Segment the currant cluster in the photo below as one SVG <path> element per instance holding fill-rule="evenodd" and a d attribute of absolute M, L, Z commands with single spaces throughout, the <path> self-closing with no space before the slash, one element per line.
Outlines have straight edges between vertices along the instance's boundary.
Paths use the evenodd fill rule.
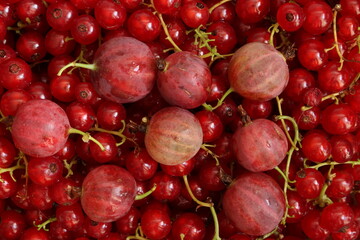
<path fill-rule="evenodd" d="M 290 240 L 357 240 L 360 236 L 360 39 L 360 0 L 354 0 L 39 0 L 1 0 L 0 8 L 0 240 L 133 240 L 273 240 L 277 239 Z"/>

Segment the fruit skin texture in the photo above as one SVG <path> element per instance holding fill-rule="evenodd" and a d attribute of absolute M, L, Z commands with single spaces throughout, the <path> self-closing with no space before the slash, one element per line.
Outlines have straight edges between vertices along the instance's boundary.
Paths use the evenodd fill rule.
<path fill-rule="evenodd" d="M 243 127 L 239 127 L 233 136 L 233 149 L 237 159 L 238 163 L 248 170 L 254 172 L 260 172 L 270 170 L 277 166 L 285 158 L 288 148 L 288 142 L 286 136 L 280 127 L 270 120 L 264 119 L 257 119 Z"/>
<path fill-rule="evenodd" d="M 146 96 L 151 90 L 155 84 L 156 68 L 156 63 L 153 54 L 148 46 L 144 43 L 131 37 L 116 37 L 107 41 L 100 46 L 96 52 L 94 58 L 94 63 L 96 67 L 95 71 L 92 71 L 92 82 L 100 95 L 108 100 L 120 103 L 128 103 L 137 101 Z"/>
<path fill-rule="evenodd" d="M 278 225 L 282 218 L 285 210 L 285 200 L 281 189 L 277 183 L 269 176 L 264 173 L 254 173 L 248 172 L 241 175 L 233 182 L 231 184 L 225 193 L 223 199 L 223 207 L 225 214 L 233 223 L 238 230 L 246 234 L 254 236 L 258 236 L 266 234 L 273 230 Z"/>
<path fill-rule="evenodd" d="M 98 222 L 111 222 L 115 221 L 126 214 L 130 209 L 135 199 L 136 193 L 136 182 L 133 176 L 125 169 L 115 165 L 101 165 L 88 173 L 83 182 L 82 187 L 81 205 L 87 216 L 92 220 Z"/>
<path fill-rule="evenodd" d="M 274 98 L 282 92 L 286 86 L 289 80 L 289 70 L 286 62 L 283 56 L 275 48 L 268 44 L 259 42 L 252 42 L 244 45 L 235 52 L 230 61 L 228 68 L 228 76 L 231 86 L 237 93 L 246 98 L 259 101 L 266 101 Z"/>
<path fill-rule="evenodd" d="M 190 111 L 177 107 L 167 107 L 154 114 L 149 123 L 145 137 L 145 146 L 150 156 L 156 161 L 165 165 L 174 165 L 182 163 L 193 157 L 199 150 L 202 144 L 203 138 L 203 134 L 201 126 L 196 117 Z"/>
<path fill-rule="evenodd" d="M 11 134 L 16 147 L 27 155 L 35 157 L 47 157 L 55 154 L 64 146 L 68 137 L 68 132 L 70 128 L 70 123 L 64 110 L 54 102 L 49 100 L 31 100 L 21 105 L 19 108 L 13 122 Z"/>
<path fill-rule="evenodd" d="M 157 85 L 160 93 L 165 100 L 172 105 L 176 105 L 183 108 L 190 109 L 197 107 L 206 102 L 209 93 L 212 80 L 210 71 L 205 61 L 191 52 L 181 51 L 170 55 L 165 59 L 166 65 L 165 70 L 158 73 Z"/>

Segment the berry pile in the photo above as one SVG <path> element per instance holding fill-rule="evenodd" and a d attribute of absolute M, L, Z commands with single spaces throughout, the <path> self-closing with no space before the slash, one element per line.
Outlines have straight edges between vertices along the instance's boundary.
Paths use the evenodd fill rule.
<path fill-rule="evenodd" d="M 123 0 L 0 0 L 0 240 L 222 240 L 302 240 L 355 240 L 360 238 L 360 37 L 360 0 Z"/>

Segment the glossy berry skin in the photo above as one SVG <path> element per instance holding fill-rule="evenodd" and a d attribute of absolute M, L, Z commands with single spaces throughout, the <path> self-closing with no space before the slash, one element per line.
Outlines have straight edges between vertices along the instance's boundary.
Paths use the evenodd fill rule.
<path fill-rule="evenodd" d="M 111 232 L 112 228 L 112 224 L 108 222 L 99 222 L 91 220 L 89 217 L 85 216 L 84 222 L 83 226 L 84 230 L 89 237 L 99 239 L 106 236 Z"/>
<path fill-rule="evenodd" d="M 239 48 L 231 58 L 228 69 L 228 78 L 231 86 L 235 92 L 248 99 L 260 101 L 266 101 L 274 98 L 282 92 L 286 86 L 289 80 L 289 70 L 286 62 L 285 62 L 283 57 L 275 48 L 268 44 L 257 42 L 251 42 L 253 43 L 248 43 Z"/>
<path fill-rule="evenodd" d="M 70 231 L 75 231 L 83 227 L 84 221 L 84 215 L 80 204 L 79 203 L 75 203 L 75 204 L 68 206 L 60 206 L 56 208 L 56 218 L 59 223 L 65 228 Z"/>
<path fill-rule="evenodd" d="M 0 136 L 0 153 L 1 151 L 0 158 L 0 168 L 5 168 L 9 167 L 14 163 L 16 159 L 15 158 L 17 155 L 17 150 L 14 145 L 10 140 L 3 136 Z"/>
<path fill-rule="evenodd" d="M 114 130 L 119 129 L 123 126 L 122 120 L 126 120 L 126 111 L 123 105 L 114 102 L 108 101 L 102 101 L 98 107 L 97 109 L 96 116 L 99 126 L 108 130 Z"/>
<path fill-rule="evenodd" d="M 358 117 L 355 111 L 348 104 L 344 104 L 340 103 L 341 104 L 333 104 L 324 109 L 322 113 L 322 119 L 321 124 L 325 131 L 331 134 L 336 135 L 344 134 L 352 132 L 357 129 L 358 125 Z"/>
<path fill-rule="evenodd" d="M 73 23 L 73 20 L 78 16 L 78 12 L 76 8 L 71 2 L 72 1 L 59 1 L 49 5 L 46 11 L 46 19 L 48 23 L 54 30 L 61 31 L 69 31 Z"/>
<path fill-rule="evenodd" d="M 70 126 L 70 124 L 65 112 L 59 105 L 49 100 L 30 100 L 20 107 L 14 119 L 12 127 L 12 135 L 15 146 L 28 155 L 36 157 L 45 157 L 53 155 L 57 152 L 64 146 L 67 139 Z"/>
<path fill-rule="evenodd" d="M 300 105 L 293 109 L 292 114 L 293 117 L 298 125 L 299 129 L 304 130 L 310 130 L 316 128 L 320 123 L 320 121 L 321 111 L 319 107 L 315 106 L 305 111 L 301 109 L 303 105 Z"/>
<path fill-rule="evenodd" d="M 30 84 L 32 80 L 32 75 L 30 67 L 23 59 L 19 58 L 12 58 L 2 63 L 2 66 L 0 70 L 0 83 L 4 88 L 9 89 L 13 89 L 18 88 L 23 89 L 30 85 Z"/>
<path fill-rule="evenodd" d="M 330 234 L 330 232 L 326 229 L 320 226 L 320 222 L 319 224 L 321 212 L 315 209 L 310 211 L 302 218 L 301 223 L 301 228 L 303 232 L 304 232 L 306 236 L 312 239 L 326 239 Z"/>
<path fill-rule="evenodd" d="M 82 131 L 86 132 L 94 125 L 96 118 L 95 114 L 93 110 L 90 105 L 74 101 L 74 102 L 70 103 L 66 108 L 66 112 L 72 127 Z"/>
<path fill-rule="evenodd" d="M 28 31 L 20 36 L 16 43 L 16 49 L 21 58 L 28 62 L 35 62 L 40 60 L 45 57 L 46 52 L 44 35 L 43 37 L 41 33 L 40 33 L 36 31 Z"/>
<path fill-rule="evenodd" d="M 335 176 L 330 180 L 329 187 L 326 189 L 326 193 L 328 197 L 338 199 L 345 197 L 350 194 L 354 186 L 354 179 L 351 173 L 347 171 L 335 170 L 331 172 L 335 174 Z"/>
<path fill-rule="evenodd" d="M 339 71 L 340 64 L 336 61 L 329 61 L 329 62 L 320 69 L 319 68 L 318 75 L 318 81 L 319 87 L 322 91 L 326 92 L 331 93 L 339 92 L 345 90 L 351 83 L 353 79 L 352 78 L 352 73 L 347 64 L 345 64 Z"/>
<path fill-rule="evenodd" d="M 196 28 L 200 26 L 205 26 L 208 21 L 210 15 L 209 10 L 207 6 L 204 2 L 200 1 L 189 1 L 181 5 L 180 16 L 182 20 L 188 27 L 192 28 Z"/>
<path fill-rule="evenodd" d="M 116 144 L 116 140 L 114 136 L 108 133 L 102 132 L 98 132 L 93 135 L 95 139 L 99 141 L 104 148 L 104 150 L 100 149 L 100 148 L 97 144 L 92 141 L 91 141 L 89 146 L 91 155 L 96 162 L 103 163 L 109 162 L 113 160 L 114 160 L 118 153 L 118 150 Z"/>
<path fill-rule="evenodd" d="M 139 149 L 141 150 L 136 150 L 128 153 L 125 158 L 125 162 L 127 170 L 132 174 L 137 181 L 145 181 L 150 179 L 154 176 L 156 172 L 158 167 L 158 163 L 152 159 L 145 149 Z"/>
<path fill-rule="evenodd" d="M 242 22 L 246 24 L 256 23 L 260 21 L 269 13 L 270 9 L 270 0 L 246 0 L 244 1 L 236 1 L 235 9 L 237 15 Z"/>
<path fill-rule="evenodd" d="M 151 186 L 154 186 L 156 183 L 156 188 L 152 195 L 156 200 L 162 201 L 166 200 L 171 201 L 175 200 L 180 194 L 181 192 L 181 183 L 179 178 L 175 176 L 171 176 L 161 171 L 156 173 L 150 182 Z"/>
<path fill-rule="evenodd" d="M 14 210 L 6 210 L 0 214 L 0 235 L 5 239 L 13 240 L 18 239 L 22 236 L 24 229 L 25 231 L 26 225 L 25 220 L 23 215 Z"/>
<path fill-rule="evenodd" d="M 114 30 L 122 26 L 124 23 L 126 19 L 126 8 L 119 2 L 108 0 L 99 0 L 95 6 L 94 11 L 95 18 L 101 27 L 107 30 Z"/>
<path fill-rule="evenodd" d="M 239 164 L 248 170 L 254 172 L 260 172 L 270 170 L 277 166 L 285 157 L 288 150 L 288 142 L 286 136 L 280 127 L 279 127 L 272 121 L 265 119 L 256 119 L 243 127 L 239 127 L 233 135 L 233 149 Z"/>
<path fill-rule="evenodd" d="M 176 165 L 188 160 L 194 156 L 199 150 L 202 144 L 203 138 L 203 134 L 201 126 L 198 120 L 192 113 L 187 110 L 176 107 L 167 107 L 159 111 L 153 115 L 147 128 L 147 132 L 145 136 L 145 146 L 150 156 L 157 162 L 167 165 Z"/>
<path fill-rule="evenodd" d="M 323 132 L 309 131 L 304 137 L 301 143 L 302 143 L 302 151 L 307 158 L 311 161 L 318 163 L 325 161 L 330 155 L 331 153 L 331 144 L 324 133 Z"/>
<path fill-rule="evenodd" d="M 321 68 L 327 63 L 328 59 L 328 55 L 325 51 L 325 47 L 323 43 L 321 41 L 317 40 L 311 40 L 311 39 L 306 41 L 299 46 L 298 53 L 298 58 L 300 62 L 306 69 L 315 71 L 320 69 Z"/>
<path fill-rule="evenodd" d="M 211 73 L 207 65 L 204 60 L 192 53 L 187 51 L 180 51 L 172 54 L 165 59 L 166 68 L 158 73 L 157 84 L 158 89 L 161 95 L 169 104 L 178 106 L 187 109 L 192 109 L 198 107 L 206 101 L 211 83 Z"/>
<path fill-rule="evenodd" d="M 135 207 L 131 207 L 128 213 L 122 217 L 118 219 L 115 223 L 117 231 L 121 233 L 122 234 L 135 234 L 136 229 L 138 226 L 138 225 L 141 215 L 140 211 L 136 208 Z"/>
<path fill-rule="evenodd" d="M 285 31 L 289 32 L 293 32 L 299 30 L 302 26 L 305 20 L 305 15 L 303 9 L 298 4 L 292 3 L 285 3 L 281 5 L 280 6 L 277 11 L 276 19 L 279 24 Z"/>
<path fill-rule="evenodd" d="M 170 233 L 171 229 L 171 222 L 170 217 L 167 212 L 159 209 L 148 209 L 142 214 L 140 225 L 141 223 L 143 233 L 144 233 L 147 238 L 157 240 L 163 239 L 165 237 Z"/>
<path fill-rule="evenodd" d="M 214 141 L 218 138 L 220 137 L 223 132 L 224 128 L 222 123 L 220 119 L 214 112 L 205 110 L 203 110 L 196 113 L 195 116 L 199 121 L 203 130 L 203 141 L 206 142 L 210 142 Z"/>
<path fill-rule="evenodd" d="M 57 31 L 52 29 L 46 34 L 45 39 L 45 47 L 46 51 L 54 56 L 64 55 L 69 54 L 74 50 L 75 46 L 75 41 L 71 39 L 71 37 L 70 32 L 66 31 Z"/>
<path fill-rule="evenodd" d="M 162 170 L 167 174 L 173 176 L 184 176 L 190 174 L 190 173 L 193 169 L 195 165 L 196 161 L 195 157 L 194 157 L 182 163 L 175 165 L 168 165 L 160 164 Z"/>
<path fill-rule="evenodd" d="M 55 78 L 51 79 L 50 86 L 50 91 L 54 98 L 63 102 L 67 102 L 69 103 L 75 100 L 75 87 L 80 81 L 76 74 L 63 74 L 60 76 L 56 76 Z"/>
<path fill-rule="evenodd" d="M 84 14 L 84 15 L 77 16 L 73 21 L 72 25 L 70 29 L 71 34 L 76 42 L 80 44 L 88 45 L 95 42 L 99 37 L 101 28 L 95 18 L 90 15 L 88 15 Z"/>
<path fill-rule="evenodd" d="M 319 196 L 321 190 L 325 182 L 325 179 L 323 175 L 318 170 L 309 168 L 299 170 L 296 174 L 295 181 L 295 185 L 297 189 L 298 194 L 302 197 L 306 199 L 313 199 Z"/>
<path fill-rule="evenodd" d="M 222 176 L 221 174 L 222 169 L 217 165 L 215 161 L 211 161 L 207 161 L 202 164 L 198 174 L 200 183 L 199 182 L 200 186 L 206 190 L 211 191 L 220 191 L 224 190 L 226 186 L 222 180 Z"/>
<path fill-rule="evenodd" d="M 153 3 L 156 10 L 157 11 L 162 14 L 168 15 L 172 15 L 173 14 L 179 10 L 181 5 L 181 0 L 154 0 Z"/>
<path fill-rule="evenodd" d="M 268 118 L 271 114 L 273 109 L 272 102 L 270 101 L 256 101 L 244 98 L 242 102 L 242 106 L 251 119 L 264 118 Z"/>
<path fill-rule="evenodd" d="M 269 176 L 263 173 L 244 173 L 239 176 L 229 187 L 226 191 L 223 200 L 222 205 L 226 215 L 234 224 L 237 229 L 243 233 L 255 236 L 259 236 L 270 232 L 278 225 L 283 215 L 285 207 L 285 202 L 283 194 L 278 184 Z"/>
<path fill-rule="evenodd" d="M 209 42 L 210 46 L 216 47 L 217 52 L 221 54 L 227 54 L 231 52 L 237 43 L 237 38 L 236 33 L 233 27 L 229 23 L 222 21 L 216 21 L 209 25 L 207 29 L 207 32 L 212 33 L 209 35 L 209 39 L 213 39 L 214 41 Z"/>
<path fill-rule="evenodd" d="M 17 189 L 17 182 L 15 182 L 8 172 L 3 172 L 5 173 L 0 174 L 0 176 L 2 180 L 0 183 L 0 199 L 6 199 L 12 196 L 16 193 Z"/>
<path fill-rule="evenodd" d="M 319 35 L 323 33 L 329 29 L 332 22 L 332 16 L 333 16 L 331 7 L 325 2 L 313 0 L 310 0 L 304 7 L 304 12 L 306 16 L 306 18 L 303 25 L 303 29 L 309 33 L 315 35 Z"/>
<path fill-rule="evenodd" d="M 291 100 L 300 103 L 302 102 L 302 98 L 303 94 L 306 89 L 311 87 L 315 87 L 316 82 L 314 77 L 312 73 L 309 71 L 303 68 L 295 68 L 289 72 L 289 81 L 286 87 L 283 92 L 284 95 Z"/>
<path fill-rule="evenodd" d="M 351 208 L 348 204 L 344 203 L 336 202 L 325 207 L 322 211 L 319 222 L 321 227 L 328 230 L 328 231 L 333 232 L 339 231 L 341 228 L 351 223 L 354 219 L 354 214 Z"/>
<path fill-rule="evenodd" d="M 31 228 L 27 228 L 23 233 L 20 239 L 21 240 L 33 239 L 42 240 L 46 240 L 50 239 L 49 233 L 46 231 L 42 229 L 38 230 L 37 227 L 29 227 Z"/>
<path fill-rule="evenodd" d="M 61 176 L 63 172 L 63 164 L 61 160 L 56 157 L 50 156 L 51 157 L 41 158 L 33 158 L 33 157 L 29 159 L 28 167 L 28 171 L 29 177 L 31 181 L 37 184 L 44 186 L 49 186 L 60 180 Z"/>
<path fill-rule="evenodd" d="M 73 179 L 69 178 L 62 178 L 61 180 L 55 183 L 50 187 L 49 192 L 51 199 L 53 199 L 55 203 L 66 206 L 71 205 L 79 201 L 80 200 L 81 192 L 81 184 L 74 181 Z"/>
<path fill-rule="evenodd" d="M 101 96 L 108 100 L 120 103 L 125 103 L 134 102 L 143 98 L 149 93 L 155 84 L 156 64 L 154 56 L 148 46 L 144 43 L 130 37 L 117 37 L 109 40 L 102 44 L 95 53 L 94 59 L 94 63 L 96 67 L 95 71 L 93 71 L 91 80 L 95 88 Z"/>
<path fill-rule="evenodd" d="M 174 240 L 181 240 L 181 235 L 184 235 L 183 239 L 194 240 L 200 240 L 204 239 L 205 235 L 205 229 L 206 231 L 205 225 L 203 221 L 200 216 L 196 215 L 198 214 L 187 212 L 189 213 L 184 213 L 178 216 L 174 222 L 172 226 L 172 229 L 171 234 Z"/>
<path fill-rule="evenodd" d="M 136 193 L 136 182 L 132 175 L 126 170 L 120 167 L 113 165 L 102 165 L 90 171 L 83 181 L 82 188 L 83 190 L 81 198 L 81 204 L 84 211 L 93 221 L 102 222 L 111 222 L 116 220 L 125 215 L 129 210 L 134 201 Z"/>
<path fill-rule="evenodd" d="M 0 109 L 2 113 L 5 116 L 15 116 L 20 106 L 30 100 L 33 99 L 31 95 L 26 91 L 22 89 L 12 89 L 7 91 L 2 95 L 0 103 Z"/>
<path fill-rule="evenodd" d="M 155 15 L 149 10 L 145 9 L 141 9 L 132 13 L 127 20 L 127 28 L 130 34 L 137 39 L 143 42 L 148 42 L 153 41 L 159 36 L 161 29 L 161 24 L 159 18 Z"/>

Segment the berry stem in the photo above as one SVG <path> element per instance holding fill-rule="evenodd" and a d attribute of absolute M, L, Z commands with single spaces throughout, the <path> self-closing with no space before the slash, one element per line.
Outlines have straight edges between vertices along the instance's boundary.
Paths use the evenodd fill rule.
<path fill-rule="evenodd" d="M 1 178 L 1 174 L 6 173 L 4 172 L 9 172 L 10 175 L 14 182 L 16 182 L 16 180 L 14 176 L 13 175 L 14 171 L 18 169 L 26 169 L 27 172 L 27 170 L 24 165 L 21 165 L 21 162 L 22 158 L 19 158 L 16 165 L 8 168 L 0 168 L 0 182 L 4 182 L 3 181 Z"/>
<path fill-rule="evenodd" d="M 70 128 L 68 132 L 68 134 L 78 134 L 82 135 L 82 139 L 84 142 L 88 142 L 91 141 L 98 145 L 103 152 L 105 149 L 103 145 L 96 139 L 91 136 L 90 134 L 77 129 L 71 128 Z"/>
<path fill-rule="evenodd" d="M 219 159 L 218 161 L 218 156 L 209 149 L 207 148 L 210 147 L 215 147 L 215 145 L 203 144 L 201 145 L 201 149 L 203 149 L 206 153 L 211 155 L 215 160 L 216 162 L 216 166 L 220 166 Z"/>
<path fill-rule="evenodd" d="M 42 223 L 37 225 L 34 224 L 35 228 L 36 226 L 38 231 L 42 229 L 45 231 L 49 231 L 49 228 L 47 228 L 47 225 L 51 223 L 56 221 L 58 219 L 54 218 L 49 218 L 49 219 Z"/>
<path fill-rule="evenodd" d="M 163 28 L 164 32 L 166 35 L 167 36 L 166 39 L 173 45 L 175 52 L 179 52 L 182 51 L 178 45 L 173 41 L 172 37 L 171 37 L 165 22 L 162 16 L 163 15 L 159 13 L 157 14 L 158 16 L 160 21 Z"/>
<path fill-rule="evenodd" d="M 338 4 L 334 6 L 333 23 L 333 27 L 334 43 L 335 41 L 334 45 L 337 53 L 340 59 L 339 61 L 340 65 L 338 68 L 339 72 L 342 69 L 344 61 L 344 58 L 341 52 L 339 47 L 337 33 L 336 25 L 337 13 L 341 10 L 341 6 L 342 5 Z"/>
<path fill-rule="evenodd" d="M 279 32 L 279 25 L 280 24 L 276 23 L 272 25 L 271 25 L 268 30 L 270 33 L 270 35 L 269 44 L 273 46 L 274 47 L 275 47 L 274 42 L 274 34 Z"/>
<path fill-rule="evenodd" d="M 281 170 L 277 165 L 274 169 L 282 176 L 284 180 L 285 180 L 289 183 L 295 183 L 295 182 L 294 180 L 290 180 L 282 170 Z M 289 185 L 288 187 L 290 187 Z"/>
<path fill-rule="evenodd" d="M 196 202 L 199 206 L 208 207 L 209 207 L 213 217 L 214 225 L 214 235 L 213 240 L 221 240 L 220 236 L 219 235 L 219 225 L 216 211 L 214 207 L 214 204 L 210 202 L 203 202 L 197 199 L 192 192 L 188 182 L 187 175 L 184 175 L 183 178 L 184 183 L 187 190 L 189 194 L 195 203 Z"/>
<path fill-rule="evenodd" d="M 276 100 L 278 108 L 279 114 L 278 118 L 279 118 L 281 122 L 285 133 L 292 147 L 296 148 L 297 150 L 297 147 L 295 143 L 291 137 L 289 133 L 286 129 L 287 129 L 286 126 L 285 120 L 282 110 L 281 104 L 283 100 L 284 99 L 279 99 L 279 97 L 276 97 Z M 279 117 L 282 116 L 282 118 Z"/>
<path fill-rule="evenodd" d="M 71 168 L 74 164 L 77 164 L 77 161 L 75 156 L 70 162 L 69 164 L 66 159 L 63 160 L 64 166 L 67 170 L 68 171 L 66 176 L 64 177 L 67 178 L 74 174 Z"/>
<path fill-rule="evenodd" d="M 230 87 L 223 95 L 218 101 L 216 105 L 214 107 L 209 104 L 205 103 L 201 105 L 207 110 L 210 111 L 212 111 L 216 109 L 222 105 L 227 96 L 231 94 L 233 91 L 234 93 L 234 89 Z"/>
<path fill-rule="evenodd" d="M 91 64 L 81 63 L 75 62 L 78 60 L 75 60 L 75 61 L 68 64 L 61 68 L 57 74 L 57 76 L 61 76 L 62 74 L 67 68 L 74 67 L 74 68 L 77 67 L 83 68 L 95 71 L 96 70 L 96 66 L 95 64 Z"/>
<path fill-rule="evenodd" d="M 210 14 L 218 7 L 223 4 L 228 2 L 232 2 L 232 0 L 221 0 L 221 1 L 215 4 L 210 8 L 209 7 L 209 12 Z"/>
<path fill-rule="evenodd" d="M 147 197 L 153 193 L 156 189 L 157 185 L 155 183 L 154 186 L 148 191 L 142 194 L 138 195 L 136 195 L 135 200 L 141 200 Z"/>

